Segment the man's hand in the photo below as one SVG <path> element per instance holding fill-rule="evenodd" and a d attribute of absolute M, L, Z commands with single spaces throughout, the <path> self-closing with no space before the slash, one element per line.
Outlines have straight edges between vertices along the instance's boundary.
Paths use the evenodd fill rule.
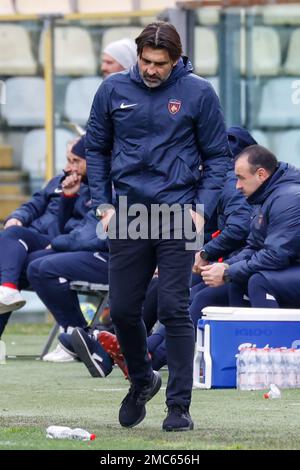
<path fill-rule="evenodd" d="M 101 219 L 101 222 L 103 226 L 104 231 L 107 232 L 108 230 L 108 226 L 111 219 L 115 213 L 115 210 L 113 209 L 108 209 L 103 212 L 103 215 Z"/>
<path fill-rule="evenodd" d="M 216 263 L 206 266 L 201 267 L 202 272 L 202 276 L 203 280 L 207 286 L 212 287 L 218 287 L 224 284 L 223 276 L 225 270 L 228 266 L 224 263 Z"/>
<path fill-rule="evenodd" d="M 82 176 L 77 174 L 78 173 L 73 173 L 69 175 L 63 180 L 62 185 L 63 193 L 67 196 L 72 196 L 78 193 L 80 187 Z"/>
<path fill-rule="evenodd" d="M 209 261 L 202 258 L 201 259 L 200 252 L 197 252 L 195 256 L 194 266 L 193 267 L 192 271 L 197 274 L 201 275 L 203 266 L 205 266 L 209 265 Z"/>
<path fill-rule="evenodd" d="M 12 226 L 23 226 L 22 222 L 19 220 L 15 218 L 12 218 L 8 219 L 4 226 L 4 229 L 6 229 Z"/>
<path fill-rule="evenodd" d="M 204 226 L 204 221 L 205 223 L 204 217 L 195 211 L 191 209 L 189 209 L 189 210 L 195 226 L 196 228 L 196 232 L 199 233 L 200 233 Z"/>

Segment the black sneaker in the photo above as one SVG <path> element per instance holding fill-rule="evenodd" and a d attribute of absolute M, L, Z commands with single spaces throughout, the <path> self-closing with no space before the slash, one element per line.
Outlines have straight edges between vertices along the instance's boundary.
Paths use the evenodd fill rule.
<path fill-rule="evenodd" d="M 168 414 L 163 422 L 162 429 L 167 432 L 174 431 L 186 431 L 194 429 L 194 425 L 188 410 L 188 408 L 180 405 L 175 404 L 168 407 Z"/>
<path fill-rule="evenodd" d="M 153 371 L 153 377 L 149 386 L 145 386 L 140 390 L 136 390 L 135 386 L 131 385 L 128 393 L 122 402 L 121 407 L 119 413 L 119 421 L 122 427 L 133 427 L 140 423 L 146 416 L 146 412 L 145 403 L 152 399 L 159 390 L 162 382 L 159 374 L 157 371 Z"/>
<path fill-rule="evenodd" d="M 71 334 L 71 338 L 73 349 L 82 362 L 83 362 L 88 369 L 92 377 L 105 377 L 111 373 L 113 365 L 113 361 L 108 354 L 102 347 L 97 340 L 93 337 L 93 333 L 88 334 L 83 328 L 76 327 Z"/>

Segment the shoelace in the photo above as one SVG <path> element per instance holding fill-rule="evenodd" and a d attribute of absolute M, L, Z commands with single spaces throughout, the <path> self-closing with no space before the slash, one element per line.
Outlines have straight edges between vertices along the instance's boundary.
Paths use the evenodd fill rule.
<path fill-rule="evenodd" d="M 137 405 L 140 406 L 144 406 L 147 401 L 149 397 L 150 390 L 152 389 L 152 383 L 150 386 L 146 386 L 144 387 L 139 391 L 135 389 L 134 385 L 131 386 L 128 392 L 128 393 L 123 400 L 121 404 L 128 402 L 130 398 L 131 399 L 135 400 Z"/>
<path fill-rule="evenodd" d="M 121 404 L 123 404 L 129 401 L 129 399 L 134 398 L 138 399 L 138 394 L 133 385 L 131 385 L 127 394 L 122 401 Z"/>
<path fill-rule="evenodd" d="M 188 413 L 188 410 L 183 406 L 182 405 L 174 404 L 175 405 L 171 405 L 167 408 L 164 410 L 168 412 L 168 414 L 173 413 L 178 415 L 179 416 L 183 415 Z"/>

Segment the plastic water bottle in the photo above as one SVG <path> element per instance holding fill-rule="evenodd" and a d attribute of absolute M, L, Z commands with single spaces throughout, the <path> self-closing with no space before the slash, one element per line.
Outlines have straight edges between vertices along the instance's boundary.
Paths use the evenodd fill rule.
<path fill-rule="evenodd" d="M 252 345 L 251 343 L 244 343 L 238 346 L 239 354 L 235 355 L 237 359 L 236 362 L 237 375 L 236 376 L 237 388 L 241 390 L 249 390 L 248 379 L 248 373 L 249 359 L 250 349 Z"/>
<path fill-rule="evenodd" d="M 271 384 L 270 387 L 270 391 L 267 393 L 266 393 L 263 395 L 265 399 L 277 399 L 281 398 L 281 392 L 279 388 L 274 384 Z"/>
<path fill-rule="evenodd" d="M 75 428 L 73 429 L 69 427 L 63 426 L 49 426 L 46 430 L 46 437 L 52 439 L 70 439 L 86 441 L 94 440 L 96 438 L 95 434 L 91 434 L 87 431 L 83 429 L 79 428 Z"/>
<path fill-rule="evenodd" d="M 281 348 L 275 348 L 272 353 L 273 361 L 273 381 L 278 387 L 282 387 L 284 378 L 283 377 L 284 367 Z"/>
<path fill-rule="evenodd" d="M 296 387 L 299 388 L 300 388 L 300 349 L 296 349 L 295 351 L 296 371 Z"/>
<path fill-rule="evenodd" d="M 258 361 L 259 360 L 256 347 L 252 347 L 249 352 L 248 367 L 246 371 L 246 374 L 248 378 L 248 385 L 247 389 L 250 390 L 254 390 L 258 389 L 258 373 L 260 365 Z"/>
<path fill-rule="evenodd" d="M 273 381 L 273 368 L 271 350 L 268 346 L 265 346 L 262 350 L 262 357 L 261 355 L 262 360 L 263 380 L 263 388 L 269 387 L 270 385 Z"/>
<path fill-rule="evenodd" d="M 266 365 L 264 361 L 264 350 L 261 348 L 256 348 L 256 366 L 254 384 L 254 389 L 257 390 L 261 390 L 265 388 L 266 387 L 265 383 L 266 379 Z"/>
<path fill-rule="evenodd" d="M 283 351 L 283 356 L 285 368 L 285 374 L 284 387 L 287 388 L 295 388 L 296 386 L 296 378 L 297 370 L 296 372 L 295 354 L 295 350 L 293 349 L 287 349 Z"/>

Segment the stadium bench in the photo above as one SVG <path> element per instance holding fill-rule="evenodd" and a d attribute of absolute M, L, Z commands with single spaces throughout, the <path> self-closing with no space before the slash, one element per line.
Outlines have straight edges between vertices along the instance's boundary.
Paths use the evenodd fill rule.
<path fill-rule="evenodd" d="M 72 281 L 70 284 L 71 289 L 76 291 L 80 294 L 90 295 L 97 296 L 99 300 L 97 308 L 95 313 L 92 319 L 91 324 L 92 325 L 96 324 L 106 306 L 107 306 L 109 291 L 109 285 L 91 283 L 82 281 Z M 41 359 L 47 354 L 59 330 L 59 325 L 56 323 L 52 328 L 49 334 L 45 345 L 41 353 L 40 358 Z"/>

